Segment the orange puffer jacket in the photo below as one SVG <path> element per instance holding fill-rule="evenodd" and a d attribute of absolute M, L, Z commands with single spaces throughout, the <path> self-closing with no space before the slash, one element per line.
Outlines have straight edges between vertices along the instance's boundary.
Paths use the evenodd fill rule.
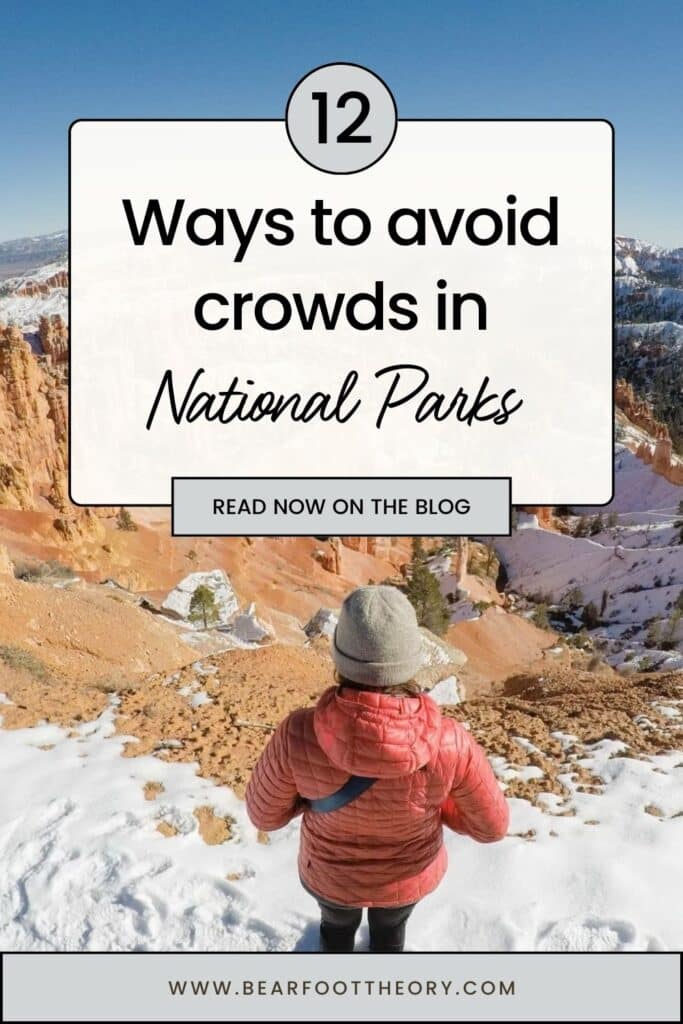
<path fill-rule="evenodd" d="M 310 890 L 330 901 L 349 906 L 399 906 L 417 901 L 437 887 L 447 867 L 447 857 L 442 837 L 442 824 L 483 843 L 502 839 L 508 828 L 508 807 L 485 754 L 467 730 L 453 719 L 442 718 L 439 707 L 426 695 L 404 697 L 344 687 L 331 687 L 323 693 L 316 707 L 293 712 L 277 728 L 254 769 L 246 791 L 247 812 L 254 825 L 264 831 L 279 829 L 303 812 L 298 866 L 301 879 Z M 324 814 L 308 810 L 302 798 L 317 799 L 340 790 L 351 774 L 377 777 L 373 786 L 344 807 Z"/>

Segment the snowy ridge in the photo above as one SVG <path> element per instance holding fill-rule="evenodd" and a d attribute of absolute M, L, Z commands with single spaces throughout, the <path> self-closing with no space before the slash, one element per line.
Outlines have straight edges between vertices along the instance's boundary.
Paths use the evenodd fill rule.
<path fill-rule="evenodd" d="M 22 295 L 17 293 L 32 283 L 39 284 L 43 283 L 58 273 L 67 269 L 66 259 L 46 264 L 24 273 L 20 276 L 12 277 L 0 282 L 0 322 L 16 325 L 26 334 L 37 334 L 41 316 L 59 315 L 68 324 L 68 289 L 64 287 L 51 287 L 48 292 L 34 295 Z"/>
<path fill-rule="evenodd" d="M 675 442 L 680 442 L 683 425 L 680 414 L 680 389 L 676 386 L 683 376 L 683 249 L 666 250 L 632 238 L 617 237 L 615 244 L 615 309 L 617 322 L 615 352 L 615 373 L 633 386 L 637 394 L 651 402 L 659 417 L 667 423 Z"/>
<path fill-rule="evenodd" d="M 637 656 L 651 658 L 644 645 L 651 620 L 660 619 L 664 631 L 683 592 L 683 548 L 679 542 L 679 503 L 683 498 L 683 490 L 657 474 L 624 445 L 618 445 L 615 454 L 615 498 L 606 509 L 576 509 L 580 513 L 616 515 L 615 524 L 590 537 L 580 537 L 539 529 L 537 521 L 523 521 L 510 538 L 500 538 L 495 545 L 508 573 L 510 589 L 556 605 L 576 587 L 581 593 L 581 604 L 591 602 L 601 611 L 602 625 L 591 631 L 594 639 L 604 642 L 607 660 L 616 666 Z M 677 642 L 670 650 L 654 652 L 658 668 L 683 668 L 683 628 Z M 629 429 L 633 440 L 646 436 L 636 428 Z"/>
<path fill-rule="evenodd" d="M 615 240 L 615 267 L 617 276 L 625 276 L 636 278 L 668 279 L 670 282 L 683 284 L 683 248 L 669 249 L 650 244 L 642 240 L 618 235 Z"/>
<path fill-rule="evenodd" d="M 66 230 L 62 230 L 45 235 L 33 236 L 1 242 L 0 247 L 0 280 L 21 274 L 31 267 L 39 267 L 58 260 L 65 260 L 68 246 L 68 236 Z"/>
<path fill-rule="evenodd" d="M 618 324 L 616 328 L 618 339 L 623 342 L 632 341 L 637 345 L 647 342 L 657 341 L 678 350 L 683 346 L 683 325 L 669 321 L 659 321 L 651 323 L 626 323 Z"/>

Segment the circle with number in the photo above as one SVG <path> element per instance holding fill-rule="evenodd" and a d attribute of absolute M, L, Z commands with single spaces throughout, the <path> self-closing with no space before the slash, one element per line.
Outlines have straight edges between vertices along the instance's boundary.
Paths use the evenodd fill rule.
<path fill-rule="evenodd" d="M 334 174 L 352 174 L 366 169 L 379 161 L 391 146 L 397 130 L 397 110 L 393 95 L 383 81 L 374 73 L 359 65 L 347 63 L 333 63 L 313 69 L 299 81 L 290 95 L 286 110 L 286 128 L 290 142 L 301 158 L 317 169 Z"/>

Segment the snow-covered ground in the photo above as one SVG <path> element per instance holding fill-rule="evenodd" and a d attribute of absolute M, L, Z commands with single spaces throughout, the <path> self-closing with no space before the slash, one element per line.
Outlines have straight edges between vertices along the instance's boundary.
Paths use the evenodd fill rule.
<path fill-rule="evenodd" d="M 442 596 L 445 598 L 449 612 L 449 623 L 454 624 L 464 621 L 478 619 L 483 613 L 483 606 L 490 602 L 477 602 L 471 598 L 469 590 L 458 582 L 457 576 L 452 570 L 452 555 L 449 550 L 429 557 L 427 563 L 429 570 L 437 579 Z"/>
<path fill-rule="evenodd" d="M 553 605 L 578 588 L 582 596 L 581 604 L 592 602 L 602 613 L 603 624 L 592 631 L 593 638 L 603 644 L 608 662 L 617 665 L 629 660 L 636 666 L 644 657 L 652 667 L 683 668 L 683 624 L 669 626 L 683 590 L 683 545 L 678 542 L 679 503 L 683 498 L 683 487 L 674 486 L 620 443 L 615 454 L 615 499 L 606 509 L 576 509 L 591 515 L 602 514 L 604 521 L 614 512 L 617 523 L 590 537 L 575 537 L 538 528 L 535 517 L 521 516 L 519 527 L 510 537 L 496 540 L 496 549 L 507 570 L 510 589 Z M 670 627 L 677 642 L 663 650 L 644 644 L 652 620 L 659 620 L 659 631 L 665 636 Z"/>
<path fill-rule="evenodd" d="M 112 735 L 114 708 L 70 733 L 52 726 L 0 732 L 0 770 L 5 781 L 0 809 L 0 946 L 6 950 L 313 950 L 317 948 L 316 904 L 297 884 L 296 859 L 299 824 L 295 821 L 263 845 L 246 817 L 243 804 L 230 792 L 196 776 L 191 765 L 164 762 L 156 757 L 122 758 L 123 737 Z M 607 782 L 603 795 L 577 792 L 572 782 L 571 814 L 545 813 L 524 800 L 512 799 L 510 835 L 500 843 L 485 847 L 448 832 L 449 871 L 440 888 L 417 907 L 408 929 L 408 948 L 416 950 L 676 950 L 682 943 L 680 848 L 683 831 L 680 752 L 643 761 L 613 755 L 622 744 L 602 740 L 580 761 Z M 213 847 L 202 842 L 193 810 L 206 805 L 234 819 L 232 840 Z M 154 800 L 145 800 L 142 787 L 148 782 L 161 782 L 165 790 Z M 174 825 L 179 833 L 167 839 L 155 829 L 160 818 Z M 515 775 L 501 758 L 493 763 L 503 781 Z M 368 944 L 365 929 L 359 944 Z"/>
<path fill-rule="evenodd" d="M 16 277 L 6 279 L 0 283 L 0 322 L 13 324 L 21 328 L 22 332 L 27 335 L 37 334 L 41 316 L 61 315 L 64 322 L 68 324 L 68 289 L 63 287 L 53 287 L 48 292 L 34 295 L 22 295 L 17 293 L 30 283 L 42 283 L 59 272 L 66 270 L 66 260 L 59 261 L 42 266 Z"/>
<path fill-rule="evenodd" d="M 629 236 L 616 236 L 615 241 L 615 268 L 617 277 L 630 276 L 637 279 L 647 279 L 650 275 L 657 279 L 663 275 L 670 279 L 683 281 L 683 248 L 667 249 Z"/>
<path fill-rule="evenodd" d="M 618 339 L 623 342 L 632 342 L 639 347 L 643 342 L 656 341 L 675 349 L 683 347 L 683 325 L 669 321 L 661 321 L 659 322 L 633 323 L 618 324 L 616 328 Z"/>

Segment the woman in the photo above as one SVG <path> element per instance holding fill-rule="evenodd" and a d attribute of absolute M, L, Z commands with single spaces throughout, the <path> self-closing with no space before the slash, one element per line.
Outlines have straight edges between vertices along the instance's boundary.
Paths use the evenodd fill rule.
<path fill-rule="evenodd" d="M 483 843 L 504 837 L 509 819 L 507 804 L 482 748 L 460 723 L 441 716 L 439 708 L 412 680 L 421 665 L 421 636 L 413 607 L 402 593 L 392 586 L 366 586 L 353 591 L 344 601 L 331 647 L 339 684 L 326 690 L 315 707 L 294 711 L 279 725 L 255 767 L 246 791 L 247 812 L 255 826 L 267 832 L 280 828 L 303 813 L 298 864 L 301 883 L 317 900 L 321 909 L 320 949 L 329 952 L 352 952 L 363 907 L 367 907 L 372 952 L 402 952 L 406 922 L 416 902 L 436 888 L 446 871 L 447 856 L 442 837 L 442 824 Z"/>

